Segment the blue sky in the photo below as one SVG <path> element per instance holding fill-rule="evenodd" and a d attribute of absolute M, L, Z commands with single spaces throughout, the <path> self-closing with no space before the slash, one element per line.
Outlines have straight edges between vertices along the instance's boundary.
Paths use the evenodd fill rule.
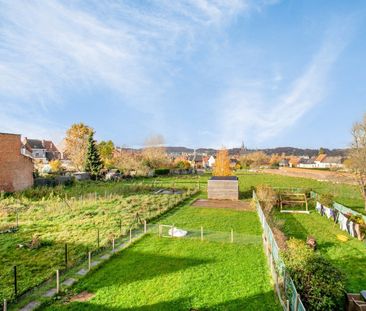
<path fill-rule="evenodd" d="M 286 146 L 319 148 L 321 146 L 335 148 L 349 146 L 351 125 L 366 113 L 366 3 L 362 1 L 344 1 L 204 0 L 187 0 L 115 1 L 111 0 L 67 1 L 52 0 L 34 1 L 0 0 L 0 132 L 13 132 L 34 138 L 51 138 L 57 142 L 61 141 L 67 128 L 74 122 L 83 122 L 95 128 L 97 139 L 112 139 L 117 145 L 140 146 L 150 134 L 163 134 L 168 145 L 199 147 L 240 146 L 242 140 L 251 148 Z"/>

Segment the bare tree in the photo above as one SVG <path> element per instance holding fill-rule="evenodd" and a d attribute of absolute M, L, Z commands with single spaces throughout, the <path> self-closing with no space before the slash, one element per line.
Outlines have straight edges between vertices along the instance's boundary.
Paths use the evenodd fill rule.
<path fill-rule="evenodd" d="M 349 159 L 348 164 L 349 168 L 351 168 L 355 175 L 357 181 L 360 188 L 361 193 L 365 202 L 365 211 L 366 209 L 366 114 L 365 114 L 362 122 L 358 122 L 353 125 L 352 132 L 353 140 L 349 154 Z"/>
<path fill-rule="evenodd" d="M 160 168 L 168 167 L 170 165 L 169 160 L 166 153 L 166 149 L 164 145 L 164 139 L 162 135 L 154 135 L 149 137 L 145 141 L 145 146 L 142 153 L 146 166 L 153 169 Z"/>

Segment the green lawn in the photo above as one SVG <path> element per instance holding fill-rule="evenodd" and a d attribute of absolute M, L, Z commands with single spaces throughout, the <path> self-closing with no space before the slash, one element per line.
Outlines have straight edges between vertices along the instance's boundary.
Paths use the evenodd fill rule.
<path fill-rule="evenodd" d="M 302 214 L 288 214 L 276 213 L 275 218 L 284 221 L 283 228 L 284 233 L 289 237 L 294 237 L 305 241 L 307 236 L 311 235 L 315 237 L 318 243 L 318 251 L 333 262 L 345 275 L 347 280 L 346 287 L 349 292 L 359 292 L 366 289 L 366 244 L 350 236 L 350 240 L 346 242 L 342 242 L 337 239 L 336 234 L 342 234 L 346 235 L 348 234 L 340 230 L 337 224 L 313 211 L 310 215 Z"/>
<path fill-rule="evenodd" d="M 280 310 L 271 283 L 268 269 L 260 238 L 257 243 L 243 244 L 203 241 L 187 238 L 183 239 L 159 238 L 153 233 L 144 238 L 78 283 L 74 289 L 75 293 L 85 290 L 96 295 L 88 302 L 76 302 L 65 304 L 61 302 L 44 309 L 49 310 L 188 310 L 195 308 L 202 310 Z M 180 228 L 195 229 L 202 225 L 206 228 L 217 231 L 226 231 L 228 226 L 241 234 L 256 235 L 260 237 L 261 231 L 259 222 L 255 212 L 242 212 L 227 210 L 191 207 L 184 206 L 161 220 L 161 223 L 173 223 Z"/>

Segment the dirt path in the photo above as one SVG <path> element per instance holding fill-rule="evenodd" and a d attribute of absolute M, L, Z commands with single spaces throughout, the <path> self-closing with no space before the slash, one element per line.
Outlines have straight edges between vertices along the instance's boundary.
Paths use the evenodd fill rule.
<path fill-rule="evenodd" d="M 240 201 L 220 200 L 214 200 L 200 199 L 195 201 L 192 205 L 193 206 L 200 207 L 219 208 L 228 209 L 232 209 L 240 211 L 254 211 L 254 209 L 248 201 Z"/>
<path fill-rule="evenodd" d="M 312 169 L 292 168 L 281 168 L 279 169 L 267 169 L 263 170 L 263 172 L 271 174 L 283 175 L 286 176 L 299 177 L 315 179 L 319 181 L 328 181 L 336 183 L 341 183 L 350 184 L 354 185 L 357 184 L 352 174 L 343 172 L 329 171 Z"/>

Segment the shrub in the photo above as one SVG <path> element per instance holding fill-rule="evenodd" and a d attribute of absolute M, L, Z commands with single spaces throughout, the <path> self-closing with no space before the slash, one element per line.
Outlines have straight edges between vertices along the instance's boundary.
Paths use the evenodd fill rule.
<path fill-rule="evenodd" d="M 312 250 L 302 241 L 294 239 L 290 239 L 287 243 L 288 248 L 284 253 L 284 259 L 288 272 L 292 278 L 306 309 L 310 311 L 313 310 L 343 310 L 345 293 L 344 276 L 338 268 L 334 267 L 332 263 Z"/>
<path fill-rule="evenodd" d="M 328 193 L 329 194 L 322 194 L 318 197 L 318 201 L 323 205 L 327 207 L 332 207 L 334 202 L 334 197 L 333 195 Z"/>
<path fill-rule="evenodd" d="M 155 175 L 159 176 L 164 175 L 168 175 L 170 173 L 170 169 L 166 168 L 161 168 L 159 169 L 155 169 Z"/>
<path fill-rule="evenodd" d="M 256 189 L 256 193 L 259 201 L 262 207 L 264 212 L 267 214 L 269 214 L 273 207 L 277 202 L 277 195 L 276 193 L 271 186 L 263 185 L 258 185 Z"/>

